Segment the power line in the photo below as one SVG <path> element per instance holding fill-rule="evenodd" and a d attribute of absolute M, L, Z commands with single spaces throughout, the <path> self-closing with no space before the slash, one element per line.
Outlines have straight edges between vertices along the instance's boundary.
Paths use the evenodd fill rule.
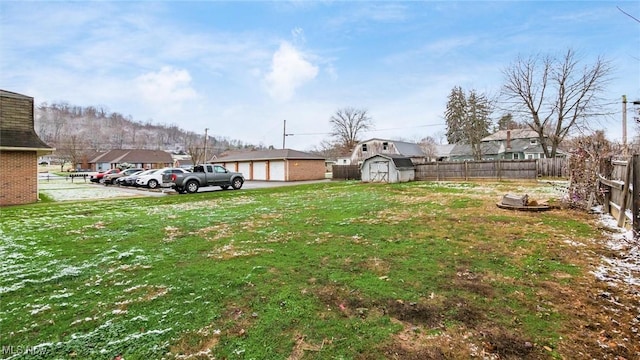
<path fill-rule="evenodd" d="M 363 133 L 374 132 L 386 131 L 397 130 L 401 130 L 417 128 L 437 126 L 443 126 L 447 124 L 429 124 L 427 125 L 421 125 L 405 127 L 388 128 L 382 129 L 375 129 L 363 131 Z M 333 133 L 327 132 L 319 132 L 315 133 L 296 133 L 288 134 L 286 135 L 293 136 L 303 136 L 326 135 L 330 135 Z"/>

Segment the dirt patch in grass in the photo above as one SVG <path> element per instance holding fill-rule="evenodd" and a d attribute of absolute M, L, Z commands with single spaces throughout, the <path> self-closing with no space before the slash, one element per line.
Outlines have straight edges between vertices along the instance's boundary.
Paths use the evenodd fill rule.
<path fill-rule="evenodd" d="M 453 288 L 458 291 L 462 290 L 488 298 L 492 297 L 494 295 L 494 291 L 491 285 L 488 284 L 483 281 L 483 274 L 475 273 L 471 270 L 462 268 L 456 272 L 456 277 L 453 282 Z"/>
<path fill-rule="evenodd" d="M 183 333 L 181 337 L 169 348 L 169 352 L 167 355 L 169 359 L 208 359 L 212 358 L 211 351 L 216 347 L 219 342 L 220 334 L 220 330 L 216 329 L 213 324 L 210 324 L 198 330 Z"/>
<path fill-rule="evenodd" d="M 325 344 L 326 340 L 322 342 L 322 343 L 318 345 L 310 344 L 306 341 L 306 336 L 299 334 L 295 335 L 296 340 L 293 348 L 291 353 L 287 359 L 288 360 L 300 360 L 304 358 L 305 351 L 319 352 L 323 349 Z"/>
<path fill-rule="evenodd" d="M 232 228 L 231 230 L 232 225 L 227 223 L 218 224 L 199 229 L 191 234 L 197 235 L 207 240 L 211 241 L 215 241 L 230 236 L 232 233 Z"/>
<path fill-rule="evenodd" d="M 549 358 L 549 354 L 543 353 L 545 347 L 534 349 L 534 343 L 530 340 L 525 339 L 519 335 L 510 331 L 500 328 L 492 328 L 480 330 L 480 336 L 482 340 L 482 348 L 484 353 L 495 354 L 501 359 L 545 359 Z"/>

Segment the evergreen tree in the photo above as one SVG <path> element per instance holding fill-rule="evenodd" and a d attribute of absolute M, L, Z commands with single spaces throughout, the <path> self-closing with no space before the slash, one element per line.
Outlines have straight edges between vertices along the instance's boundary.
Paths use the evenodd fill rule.
<path fill-rule="evenodd" d="M 476 160 L 482 160 L 481 140 L 488 135 L 491 124 L 490 116 L 492 112 L 492 106 L 490 102 L 484 94 L 478 94 L 476 90 L 471 90 L 467 96 L 460 86 L 453 88 L 450 94 L 445 113 L 445 118 L 447 125 L 447 140 L 449 144 L 467 144 L 471 145 L 473 154 Z"/>
<path fill-rule="evenodd" d="M 461 87 L 458 86 L 453 88 L 448 98 L 448 101 L 445 113 L 445 117 L 447 128 L 446 136 L 449 144 L 455 144 L 464 142 L 463 126 L 461 125 L 465 123 L 466 113 L 466 107 L 467 107 L 465 95 Z"/>
<path fill-rule="evenodd" d="M 475 90 L 471 90 L 468 97 L 467 104 L 467 109 L 466 120 L 463 125 L 464 133 L 467 143 L 471 145 L 473 154 L 475 160 L 481 160 L 482 158 L 481 140 L 485 137 L 489 135 L 489 130 L 491 123 L 490 117 L 491 112 L 490 103 L 484 94 L 478 94 Z"/>

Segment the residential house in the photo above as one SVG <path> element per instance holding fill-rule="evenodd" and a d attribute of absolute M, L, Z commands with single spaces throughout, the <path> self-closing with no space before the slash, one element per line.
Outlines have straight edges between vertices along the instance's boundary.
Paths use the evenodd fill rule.
<path fill-rule="evenodd" d="M 351 164 L 361 165 L 365 159 L 369 158 L 374 155 L 380 154 L 385 155 L 395 155 L 408 158 L 415 164 L 427 162 L 426 156 L 421 147 L 415 143 L 393 140 L 373 138 L 358 143 L 354 149 L 351 156 Z"/>
<path fill-rule="evenodd" d="M 191 156 L 189 155 L 180 155 L 174 154 L 172 155 L 173 163 L 173 167 L 187 169 L 187 170 L 192 169 L 195 164 L 194 164 Z"/>
<path fill-rule="evenodd" d="M 454 144 L 436 144 L 438 145 L 434 145 L 434 157 L 429 160 L 434 161 L 449 161 L 451 153 L 455 146 Z"/>
<path fill-rule="evenodd" d="M 291 181 L 314 180 L 324 179 L 326 170 L 325 165 L 325 158 L 308 153 L 289 149 L 273 149 L 269 150 L 260 150 L 237 152 L 230 153 L 215 157 L 211 162 L 225 166 L 229 170 L 243 173 L 245 179 L 250 180 L 279 181 Z"/>
<path fill-rule="evenodd" d="M 0 182 L 0 206 L 34 203 L 38 201 L 38 157 L 51 153 L 55 150 L 42 141 L 34 131 L 34 98 L 28 96 L 0 89 L 0 173 L 2 174 Z"/>
<path fill-rule="evenodd" d="M 117 150 L 112 150 L 99 154 L 88 162 L 92 171 L 103 171 L 115 168 L 124 163 L 130 164 L 133 167 L 149 169 L 168 167 L 173 166 L 173 160 L 170 153 L 160 150 L 128 149 L 121 149 Z"/>
<path fill-rule="evenodd" d="M 511 130 L 501 130 L 482 139 L 481 146 L 482 160 L 494 160 L 503 159 L 507 160 L 528 159 L 539 159 L 545 157 L 544 150 L 540 143 L 538 133 L 529 129 L 513 129 Z M 466 144 L 456 144 L 451 152 L 450 156 L 451 160 L 456 161 L 474 160 L 471 146 Z M 566 157 L 566 153 L 558 148 L 556 157 Z"/>

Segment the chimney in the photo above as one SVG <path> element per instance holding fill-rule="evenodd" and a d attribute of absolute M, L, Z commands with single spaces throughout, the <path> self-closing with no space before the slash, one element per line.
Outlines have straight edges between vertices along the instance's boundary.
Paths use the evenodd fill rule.
<path fill-rule="evenodd" d="M 506 137 L 506 149 L 509 150 L 511 149 L 511 135 L 510 130 L 507 130 Z"/>

